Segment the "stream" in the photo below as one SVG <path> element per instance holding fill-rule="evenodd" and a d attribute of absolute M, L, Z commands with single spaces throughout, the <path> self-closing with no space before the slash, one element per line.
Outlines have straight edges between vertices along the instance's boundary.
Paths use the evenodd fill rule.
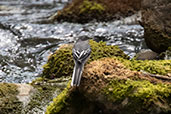
<path fill-rule="evenodd" d="M 136 15 L 121 20 L 110 22 L 92 22 L 85 24 L 77 24 L 65 22 L 61 23 L 57 22 L 53 24 L 41 24 L 37 22 L 48 18 L 57 11 L 62 9 L 70 0 L 0 0 L 0 82 L 23 83 L 28 83 L 37 77 L 39 77 L 42 72 L 42 67 L 47 61 L 48 56 L 56 50 L 61 45 L 69 42 L 73 43 L 79 36 L 85 35 L 90 37 L 97 41 L 103 40 L 107 42 L 107 45 L 115 45 L 119 46 L 122 50 L 132 58 L 134 55 L 142 49 L 147 49 L 143 38 L 144 30 L 141 26 L 133 22 Z"/>

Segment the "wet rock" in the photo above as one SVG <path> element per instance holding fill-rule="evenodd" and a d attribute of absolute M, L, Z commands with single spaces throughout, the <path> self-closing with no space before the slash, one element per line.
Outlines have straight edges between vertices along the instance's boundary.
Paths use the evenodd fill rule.
<path fill-rule="evenodd" d="M 78 88 L 70 87 L 70 81 L 67 88 L 58 96 L 52 101 L 54 102 L 50 104 L 47 109 L 46 114 L 89 114 L 87 113 L 94 114 L 150 114 L 168 114 L 171 110 L 171 87 L 170 82 L 164 82 L 162 81 L 136 71 L 132 71 L 126 68 L 120 61 L 115 58 L 105 58 L 95 61 L 91 62 L 90 64 L 86 65 L 81 82 L 81 84 Z"/>
<path fill-rule="evenodd" d="M 113 20 L 120 19 L 123 17 L 129 16 L 133 14 L 139 10 L 141 5 L 141 0 L 126 0 L 128 1 L 122 0 L 83 0 L 73 0 L 70 4 L 66 5 L 63 10 L 57 12 L 52 16 L 48 19 L 52 22 L 57 21 L 64 21 L 80 23 L 87 23 L 87 22 L 95 20 L 100 21 L 109 21 Z"/>
<path fill-rule="evenodd" d="M 171 46 L 171 15 L 170 11 L 171 7 L 171 1 L 169 0 L 143 0 L 142 3 L 142 24 L 144 28 L 144 35 L 145 41 L 148 47 L 152 50 L 158 53 L 164 52 L 170 46 Z"/>

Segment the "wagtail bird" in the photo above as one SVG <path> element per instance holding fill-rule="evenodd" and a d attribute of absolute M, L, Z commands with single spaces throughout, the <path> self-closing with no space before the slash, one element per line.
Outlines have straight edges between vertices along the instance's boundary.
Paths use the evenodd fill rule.
<path fill-rule="evenodd" d="M 91 49 L 89 44 L 88 37 L 84 36 L 83 36 L 79 38 L 75 43 L 72 50 L 72 53 L 75 64 L 73 72 L 71 86 L 78 86 L 80 85 L 81 77 L 84 67 L 84 65 L 90 56 L 91 52 Z"/>

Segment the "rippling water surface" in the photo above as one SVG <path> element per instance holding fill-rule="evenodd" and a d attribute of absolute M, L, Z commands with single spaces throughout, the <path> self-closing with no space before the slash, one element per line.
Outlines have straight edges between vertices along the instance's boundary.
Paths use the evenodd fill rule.
<path fill-rule="evenodd" d="M 108 45 L 118 45 L 127 54 L 132 57 L 140 50 L 146 48 L 143 37 L 144 30 L 140 25 L 134 24 L 128 21 L 133 21 L 132 17 L 117 21 L 111 22 L 100 22 L 102 23 L 93 22 L 85 24 L 76 24 L 64 22 L 65 23 L 45 24 L 41 24 L 35 23 L 47 18 L 57 11 L 63 8 L 65 4 L 66 4 L 70 1 L 66 0 L 1 0 L 0 3 L 0 82 L 13 82 L 22 83 L 29 82 L 41 74 L 42 70 L 42 65 L 46 63 L 48 55 L 58 48 L 61 43 L 72 42 L 79 36 L 86 35 L 98 41 L 101 40 L 106 41 Z"/>

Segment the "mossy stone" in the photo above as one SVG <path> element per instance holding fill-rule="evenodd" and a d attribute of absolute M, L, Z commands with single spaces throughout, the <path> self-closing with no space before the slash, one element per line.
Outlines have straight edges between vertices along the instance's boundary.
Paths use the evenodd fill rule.
<path fill-rule="evenodd" d="M 43 77 L 50 78 L 60 77 L 65 76 L 71 76 L 71 75 L 73 71 L 74 63 L 72 55 L 72 46 L 68 46 L 68 47 L 61 48 L 58 50 L 53 54 L 49 57 L 47 64 L 46 64 L 42 67 L 44 68 L 43 73 Z M 116 46 L 107 46 L 105 42 L 100 42 L 98 43 L 92 40 L 90 40 L 89 43 L 91 46 L 92 51 L 91 54 L 90 58 L 87 63 L 91 62 L 91 61 L 99 59 L 105 57 L 111 57 L 118 56 L 127 59 L 129 58 L 125 53 Z"/>
<path fill-rule="evenodd" d="M 104 90 L 105 95 L 107 96 L 108 100 L 113 101 L 118 104 L 122 104 L 122 110 L 120 110 L 119 114 L 137 114 L 135 113 L 146 114 L 153 113 L 155 114 L 161 112 L 164 114 L 170 113 L 168 112 L 171 111 L 171 107 L 169 105 L 171 102 L 171 85 L 169 84 L 164 84 L 160 83 L 158 84 L 154 84 L 146 80 L 119 80 L 115 79 L 111 81 Z M 160 101 L 161 99 L 162 103 Z M 142 110 L 145 109 L 147 110 Z"/>
<path fill-rule="evenodd" d="M 74 114 L 78 113 L 77 110 L 81 114 L 91 113 L 96 114 L 102 113 L 107 114 L 150 114 L 168 114 L 171 110 L 170 103 L 171 105 L 171 87 L 170 82 L 163 82 L 160 80 L 155 79 L 146 75 L 146 76 L 136 71 L 132 71 L 127 68 L 124 64 L 123 59 L 114 57 L 116 58 L 104 58 L 91 62 L 85 66 L 85 68 L 82 79 L 81 84 L 78 88 L 71 88 L 69 81 L 68 86 L 58 97 L 54 98 L 53 102 L 48 106 L 46 114 Z"/>
<path fill-rule="evenodd" d="M 50 23 L 51 22 L 60 21 L 65 21 L 79 23 L 85 23 L 89 22 L 93 20 L 102 21 L 109 21 L 119 19 L 122 17 L 130 16 L 140 9 L 141 4 L 141 0 L 131 0 L 127 1 L 115 0 L 73 0 L 72 2 L 68 4 L 61 10 L 57 12 L 49 18 Z"/>

